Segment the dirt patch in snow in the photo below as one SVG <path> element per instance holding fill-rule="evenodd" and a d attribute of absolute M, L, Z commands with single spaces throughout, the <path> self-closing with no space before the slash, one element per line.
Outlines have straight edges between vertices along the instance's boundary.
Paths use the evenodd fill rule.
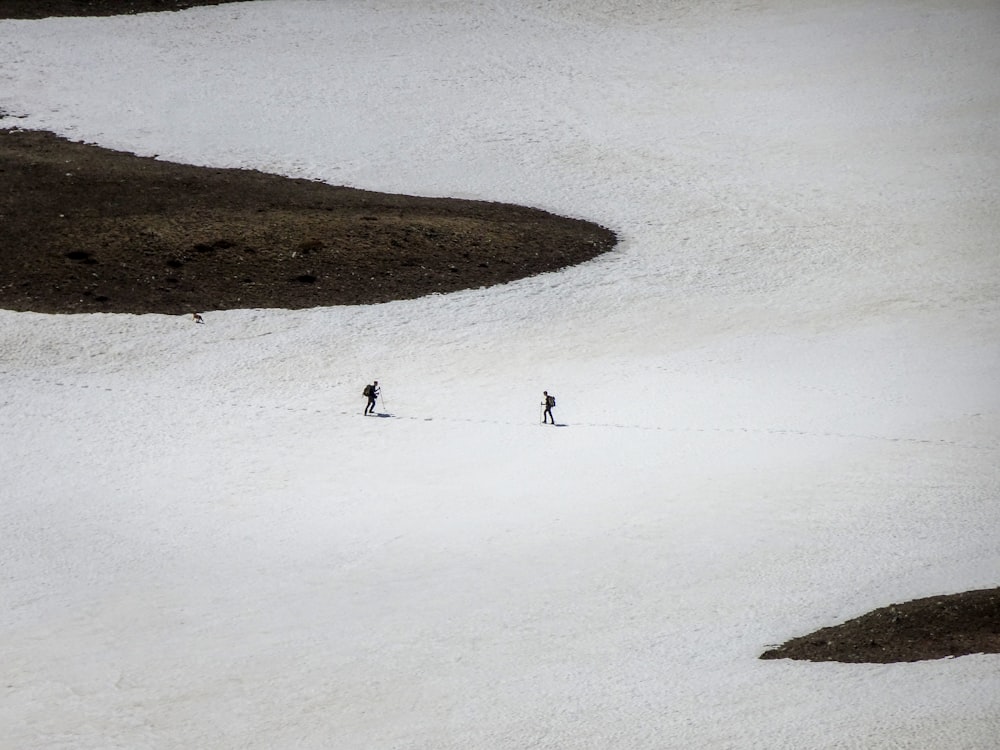
<path fill-rule="evenodd" d="M 121 312 L 170 314 L 240 308 L 300 308 L 375 303 L 499 284 L 584 262 L 614 247 L 615 233 L 595 224 L 516 205 L 374 193 L 241 169 L 214 169 L 178 164 L 68 141 L 46 132 L 0 129 L 0 308 L 51 313 Z"/>
<path fill-rule="evenodd" d="M 4 0 L 0 0 L 0 19 L 36 19 L 61 16 L 101 16 L 122 15 L 148 12 L 177 11 L 199 6 L 220 5 L 241 0 Z"/>
<path fill-rule="evenodd" d="M 979 653 L 1000 654 L 1000 588 L 918 599 L 884 607 L 838 625 L 821 629 L 813 633 L 793 639 L 762 654 L 761 659 L 777 659 L 784 658 L 814 661 L 833 661 L 853 663 L 881 663 L 906 662 L 946 658 Z"/>

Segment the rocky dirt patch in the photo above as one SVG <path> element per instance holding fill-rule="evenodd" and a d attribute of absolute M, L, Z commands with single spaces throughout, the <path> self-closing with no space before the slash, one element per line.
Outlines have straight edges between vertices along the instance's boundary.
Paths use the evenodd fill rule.
<path fill-rule="evenodd" d="M 834 661 L 854 663 L 879 663 L 906 662 L 944 658 L 980 653 L 1000 654 L 1000 589 L 987 589 L 919 599 L 884 607 L 836 626 L 824 628 L 808 635 L 795 638 L 762 654 L 761 659 L 777 659 L 784 658 L 814 661 Z"/>
<path fill-rule="evenodd" d="M 0 18 L 21 19 L 37 19 L 59 16 L 103 16 L 120 15 L 149 12 L 176 11 L 199 6 L 220 5 L 241 0 L 4 0 L 0 0 Z"/>
<path fill-rule="evenodd" d="M 54 313 L 97 312 L 172 313 L 241 308 L 296 308 L 375 303 L 498 284 L 583 262 L 611 249 L 617 241 L 613 232 L 591 223 L 508 204 L 381 194 L 239 169 L 211 169 L 172 163 L 68 141 L 50 133 L 0 129 L 0 306 L 8 309 Z"/>

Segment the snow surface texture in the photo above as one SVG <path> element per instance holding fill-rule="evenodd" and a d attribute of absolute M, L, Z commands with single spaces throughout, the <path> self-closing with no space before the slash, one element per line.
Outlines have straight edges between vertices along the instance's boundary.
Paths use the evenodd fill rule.
<path fill-rule="evenodd" d="M 78 140 L 189 163 L 253 168 L 377 190 L 519 202 L 609 225 L 623 237 L 615 252 L 579 267 L 495 288 L 368 307 L 207 313 L 205 326 L 172 316 L 58 316 L 0 312 L 1 626 L 0 748 L 998 748 L 1000 741 L 1000 672 L 996 655 L 881 666 L 758 661 L 765 647 L 895 601 L 997 585 L 1000 568 L 1000 202 L 996 191 L 1000 153 L 1000 5 L 983 2 L 458 2 L 276 0 L 137 17 L 0 22 L 0 125 L 50 129 Z M 378 377 L 383 418 L 362 418 L 361 387 Z M 537 426 L 542 389 L 557 395 L 557 428 Z"/>

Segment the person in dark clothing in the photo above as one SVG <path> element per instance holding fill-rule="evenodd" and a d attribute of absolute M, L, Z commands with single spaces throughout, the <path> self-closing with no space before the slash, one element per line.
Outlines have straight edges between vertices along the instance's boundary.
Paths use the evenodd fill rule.
<path fill-rule="evenodd" d="M 371 384 L 366 386 L 362 394 L 367 397 L 368 401 L 364 411 L 364 414 L 374 413 L 375 404 L 380 392 L 377 379 Z"/>
<path fill-rule="evenodd" d="M 550 418 L 551 422 L 554 426 L 554 417 L 551 410 L 555 405 L 555 400 L 554 396 L 549 395 L 547 391 L 543 391 L 543 400 L 542 405 L 544 406 L 543 423 L 547 423 Z"/>

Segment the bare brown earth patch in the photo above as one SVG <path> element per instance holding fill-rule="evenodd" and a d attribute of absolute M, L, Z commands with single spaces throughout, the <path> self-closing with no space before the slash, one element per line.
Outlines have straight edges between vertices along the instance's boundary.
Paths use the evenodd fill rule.
<path fill-rule="evenodd" d="M 810 634 L 793 639 L 762 654 L 761 659 L 789 659 L 859 663 L 879 663 L 906 662 L 946 658 L 979 653 L 1000 654 L 1000 588 L 996 588 L 914 600 L 881 608 L 836 626 L 824 628 Z"/>
<path fill-rule="evenodd" d="M 211 169 L 167 162 L 69 141 L 45 132 L 0 129 L 0 308 L 51 313 L 103 312 L 172 313 L 243 308 L 300 308 L 385 302 L 502 283 L 580 263 L 614 247 L 615 233 L 594 224 L 516 205 L 375 193 L 240 169 Z"/>
<path fill-rule="evenodd" d="M 21 19 L 38 19 L 56 16 L 101 16 L 122 15 L 149 12 L 176 11 L 201 6 L 224 4 L 241 0 L 0 0 L 0 18 Z"/>

